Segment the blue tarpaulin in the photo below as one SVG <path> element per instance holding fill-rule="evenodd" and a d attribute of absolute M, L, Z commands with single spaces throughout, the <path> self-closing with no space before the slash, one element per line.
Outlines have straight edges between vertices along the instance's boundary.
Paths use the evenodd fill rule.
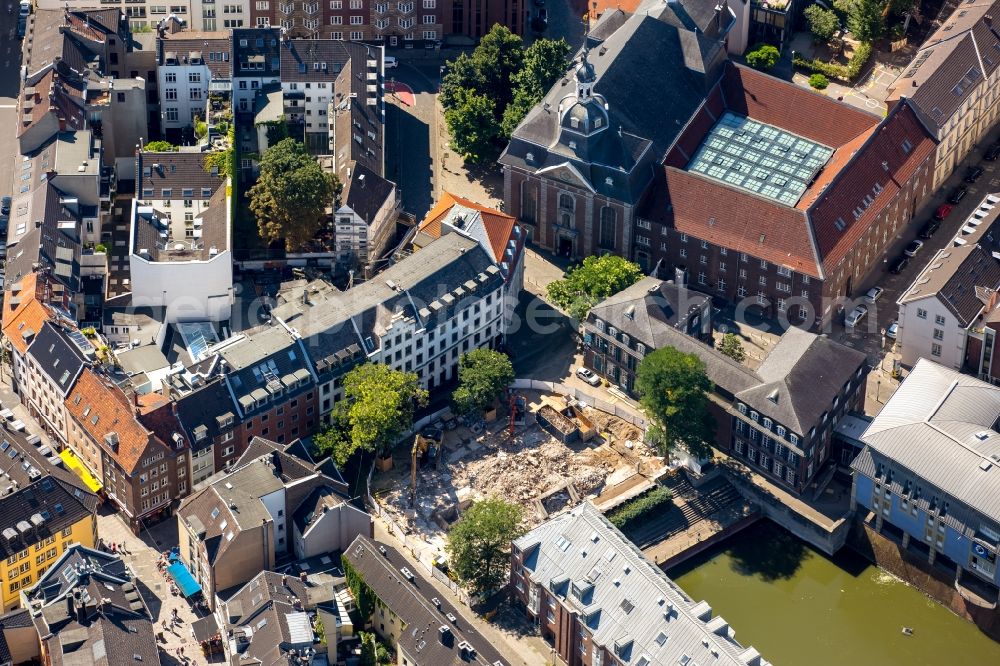
<path fill-rule="evenodd" d="M 167 570 L 178 586 L 181 592 L 185 598 L 189 598 L 202 591 L 201 587 L 184 565 L 182 562 L 175 562 L 168 567 Z"/>

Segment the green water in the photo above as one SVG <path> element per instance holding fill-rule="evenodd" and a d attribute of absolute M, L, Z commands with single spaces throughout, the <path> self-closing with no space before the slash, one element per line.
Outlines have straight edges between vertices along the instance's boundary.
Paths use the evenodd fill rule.
<path fill-rule="evenodd" d="M 1000 664 L 1000 643 L 993 641 L 968 622 L 845 549 L 832 560 L 800 541 L 766 520 L 752 527 L 669 573 L 694 600 L 704 599 L 736 629 L 736 638 L 744 645 L 753 645 L 763 656 L 777 666 L 983 666 Z M 912 637 L 902 634 L 903 626 L 914 628 Z"/>

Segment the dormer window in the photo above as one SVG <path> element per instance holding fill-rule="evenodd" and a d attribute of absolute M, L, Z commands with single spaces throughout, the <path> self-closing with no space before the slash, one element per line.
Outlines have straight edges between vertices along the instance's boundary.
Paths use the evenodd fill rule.
<path fill-rule="evenodd" d="M 598 118 L 594 119 L 594 127 L 599 129 L 602 125 L 602 119 Z"/>
<path fill-rule="evenodd" d="M 605 180 L 606 185 L 611 186 L 613 185 L 613 181 L 612 177 L 608 176 Z"/>
<path fill-rule="evenodd" d="M 752 421 L 757 422 L 759 421 L 759 415 L 756 411 L 752 411 L 751 410 L 750 415 Z"/>
<path fill-rule="evenodd" d="M 595 323 L 596 327 L 599 331 L 604 332 L 604 324 L 603 320 L 597 319 L 596 318 Z"/>
<path fill-rule="evenodd" d="M 738 405 L 738 409 L 741 414 L 746 415 L 747 413 L 747 407 L 744 403 L 739 403 Z"/>
<path fill-rule="evenodd" d="M 570 141 L 568 145 L 571 150 L 575 150 L 577 147 L 577 143 L 574 141 Z"/>
<path fill-rule="evenodd" d="M 525 158 L 527 162 L 534 162 L 534 157 L 533 153 L 529 152 L 528 151 Z"/>
<path fill-rule="evenodd" d="M 575 129 L 579 128 L 579 119 L 574 117 L 570 119 L 570 121 L 571 127 Z"/>

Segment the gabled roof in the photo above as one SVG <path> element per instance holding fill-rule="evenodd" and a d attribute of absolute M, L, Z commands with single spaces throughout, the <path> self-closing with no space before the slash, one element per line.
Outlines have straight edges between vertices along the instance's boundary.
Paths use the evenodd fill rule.
<path fill-rule="evenodd" d="M 741 666 L 765 666 L 769 663 L 753 648 L 740 645 L 733 637 L 734 630 L 721 618 L 713 618 L 709 603 L 692 601 L 660 568 L 650 561 L 589 502 L 585 503 L 544 523 L 513 542 L 514 547 L 520 551 L 526 576 L 559 597 L 565 606 L 578 613 L 590 632 L 592 642 L 618 655 L 617 659 L 626 664 L 669 664 L 690 663 Z"/>
<path fill-rule="evenodd" d="M 936 130 L 943 128 L 968 99 L 974 88 L 981 85 L 1000 65 L 1000 38 L 993 23 L 996 17 L 1000 17 L 1000 3 L 995 0 L 967 0 L 958 4 L 954 11 L 924 43 L 887 91 L 889 104 L 907 98 L 914 104 L 923 122 L 929 127 Z"/>
<path fill-rule="evenodd" d="M 156 152 L 140 151 L 136 158 L 136 197 L 140 199 L 166 199 L 175 200 L 188 199 L 199 200 L 212 199 L 225 184 L 225 175 L 213 174 L 205 168 L 205 154 L 201 152 Z M 142 193 L 151 187 L 153 191 L 152 196 L 147 196 Z M 170 195 L 165 197 L 163 193 L 164 188 L 170 189 Z M 190 189 L 190 195 L 183 195 L 184 189 Z"/>
<path fill-rule="evenodd" d="M 28 351 L 44 374 L 65 394 L 70 390 L 76 378 L 87 363 L 87 359 L 78 345 L 69 339 L 68 335 L 61 327 L 50 320 L 45 323 L 30 344 Z"/>
<path fill-rule="evenodd" d="M 178 62 L 186 62 L 192 53 L 199 53 L 205 66 L 210 70 L 213 80 L 230 80 L 232 64 L 230 60 L 232 45 L 229 31 L 195 31 L 183 30 L 173 33 L 168 30 L 157 36 L 158 65 L 164 65 L 168 52 L 176 55 Z"/>
<path fill-rule="evenodd" d="M 901 305 L 935 297 L 952 313 L 961 326 L 966 328 L 974 323 L 982 312 L 994 305 L 994 295 L 1000 287 L 1000 260 L 995 256 L 1000 250 L 1000 206 L 1000 195 L 988 194 L 968 219 L 957 237 L 964 243 L 957 246 L 953 244 L 936 252 L 909 287 L 903 291 L 897 302 Z"/>
<path fill-rule="evenodd" d="M 442 227 L 452 226 L 478 238 L 487 250 L 491 252 L 493 260 L 499 263 L 510 240 L 514 239 L 513 232 L 516 222 L 515 217 L 448 192 L 444 192 L 438 201 L 418 227 L 418 233 L 426 236 L 428 241 L 442 236 Z M 457 223 L 460 216 L 461 224 Z"/>
<path fill-rule="evenodd" d="M 37 299 L 32 288 L 35 278 L 35 274 L 29 274 L 21 280 L 22 289 L 8 291 L 7 302 L 4 307 L 3 326 L 4 336 L 8 339 L 19 354 L 25 354 L 33 337 L 39 333 L 45 323 L 52 316 L 48 308 Z M 20 296 L 20 302 L 11 309 L 9 302 L 11 298 Z"/>
<path fill-rule="evenodd" d="M 373 224 L 378 213 L 390 198 L 395 196 L 395 184 L 382 177 L 363 164 L 356 162 L 351 177 L 345 186 L 341 196 L 342 205 L 347 206 L 367 224 Z"/>
<path fill-rule="evenodd" d="M 109 380 L 101 378 L 93 369 L 85 368 L 65 402 L 68 412 L 93 441 L 115 459 L 127 473 L 131 474 L 151 446 L 166 446 L 138 421 L 134 406 L 123 392 Z M 117 445 L 112 444 L 117 438 Z"/>

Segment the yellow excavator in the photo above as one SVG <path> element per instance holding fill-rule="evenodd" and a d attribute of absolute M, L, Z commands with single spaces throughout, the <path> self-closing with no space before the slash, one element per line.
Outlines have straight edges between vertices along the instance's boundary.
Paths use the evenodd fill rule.
<path fill-rule="evenodd" d="M 432 464 L 436 465 L 439 457 L 443 435 L 442 430 L 435 428 L 426 428 L 415 435 L 414 442 L 411 451 L 411 465 L 410 504 L 412 509 L 415 505 L 418 465 Z"/>

